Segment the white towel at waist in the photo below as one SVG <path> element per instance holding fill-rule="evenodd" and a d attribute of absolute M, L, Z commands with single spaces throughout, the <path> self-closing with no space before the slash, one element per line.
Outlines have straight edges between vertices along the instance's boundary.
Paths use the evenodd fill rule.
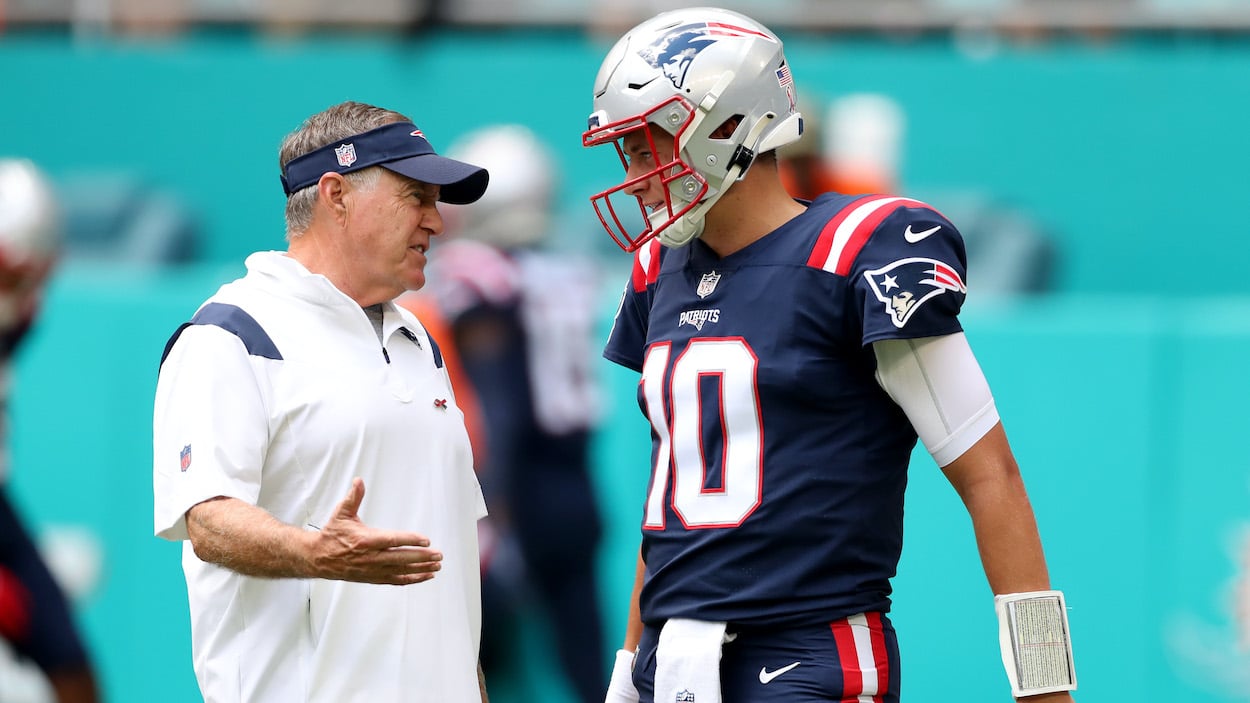
<path fill-rule="evenodd" d="M 719 667 L 722 644 L 733 638 L 726 635 L 726 622 L 707 622 L 676 618 L 668 620 L 662 628 L 656 653 L 655 703 L 721 703 L 720 674 Z"/>

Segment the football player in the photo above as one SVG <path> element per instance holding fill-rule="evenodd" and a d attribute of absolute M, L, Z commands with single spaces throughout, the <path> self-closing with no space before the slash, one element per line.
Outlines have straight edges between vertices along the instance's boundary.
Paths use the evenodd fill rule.
<path fill-rule="evenodd" d="M 597 75 L 585 146 L 614 145 L 626 171 L 623 182 L 591 199 L 609 235 L 636 258 L 603 356 L 641 374 L 637 398 L 651 425 L 653 466 L 642 518 L 642 540 L 630 620 L 609 688 L 608 701 L 741 703 L 899 700 L 899 648 L 889 613 L 891 584 L 900 557 L 908 463 L 918 437 L 966 504 L 1000 621 L 1000 642 L 1012 692 L 1031 701 L 1070 701 L 1075 681 L 1063 594 L 1052 589 L 1032 508 L 989 389 L 957 318 L 966 293 L 964 245 L 956 226 L 928 204 L 896 195 L 827 193 L 807 202 L 791 198 L 778 174 L 776 151 L 803 135 L 792 75 L 777 35 L 748 17 L 713 7 L 664 12 L 629 31 L 610 50 Z"/>
<path fill-rule="evenodd" d="M 58 703 L 91 703 L 98 700 L 98 689 L 92 667 L 66 597 L 46 565 L 9 498 L 3 479 L 8 467 L 8 454 L 0 454 L 0 636 L 9 642 L 20 657 L 34 662 L 47 677 L 47 681 Z M 43 172 L 27 159 L 8 158 L 0 160 L 0 358 L 3 363 L 0 402 L 6 407 L 12 363 L 18 346 L 35 321 L 46 282 L 56 259 L 60 237 L 59 209 L 53 189 Z"/>

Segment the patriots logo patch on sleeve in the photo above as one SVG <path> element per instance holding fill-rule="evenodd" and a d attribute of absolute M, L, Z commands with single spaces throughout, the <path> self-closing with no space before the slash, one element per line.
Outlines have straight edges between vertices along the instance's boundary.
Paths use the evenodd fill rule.
<path fill-rule="evenodd" d="M 956 269 L 944 263 L 930 258 L 912 257 L 898 260 L 882 268 L 866 271 L 864 275 L 878 300 L 882 302 L 895 327 L 902 329 L 923 303 L 948 291 L 966 293 L 966 286 Z"/>

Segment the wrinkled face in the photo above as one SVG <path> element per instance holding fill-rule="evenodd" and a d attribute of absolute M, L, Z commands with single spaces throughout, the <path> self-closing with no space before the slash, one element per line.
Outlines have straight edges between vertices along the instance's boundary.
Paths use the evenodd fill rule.
<path fill-rule="evenodd" d="M 344 254 L 353 295 L 358 301 L 382 302 L 396 297 L 407 290 L 417 290 L 425 284 L 425 269 L 431 238 L 443 232 L 443 220 L 437 208 L 440 187 L 403 177 L 383 168 L 376 185 L 368 189 L 357 188 L 352 191 L 348 209 Z"/>

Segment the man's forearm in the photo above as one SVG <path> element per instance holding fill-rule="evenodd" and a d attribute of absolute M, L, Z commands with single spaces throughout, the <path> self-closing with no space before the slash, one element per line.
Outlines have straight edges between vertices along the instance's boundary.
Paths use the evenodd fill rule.
<path fill-rule="evenodd" d="M 283 523 L 261 508 L 233 498 L 217 498 L 193 506 L 186 515 L 188 534 L 196 555 L 202 560 L 219 565 L 245 575 L 266 578 L 305 578 L 314 576 L 306 555 L 309 535 L 299 528 Z"/>
<path fill-rule="evenodd" d="M 1004 431 L 999 423 L 969 450 L 943 469 L 965 505 L 971 518 L 978 548 L 987 579 L 995 595 L 1049 589 L 1049 577 L 1034 513 L 1015 459 L 1011 452 Z"/>
<path fill-rule="evenodd" d="M 631 598 L 626 626 L 625 640 L 622 647 L 629 651 L 634 651 L 637 647 L 643 633 L 643 625 L 640 614 L 639 599 L 645 575 L 645 566 L 640 552 L 636 562 L 635 579 L 631 594 Z"/>
<path fill-rule="evenodd" d="M 1050 589 L 1049 576 L 1042 545 L 1031 506 L 1023 487 L 1017 480 L 1008 480 L 1005 485 L 984 495 L 970 496 L 968 507 L 973 516 L 974 531 L 985 574 L 993 593 L 998 594 Z"/>

